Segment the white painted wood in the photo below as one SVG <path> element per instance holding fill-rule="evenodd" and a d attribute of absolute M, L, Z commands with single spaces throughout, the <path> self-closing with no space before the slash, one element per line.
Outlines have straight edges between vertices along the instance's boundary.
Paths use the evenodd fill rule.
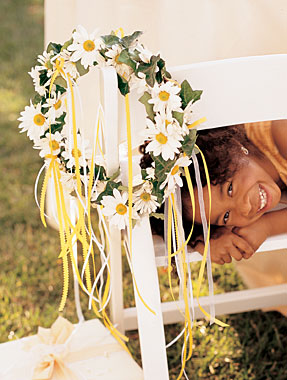
<path fill-rule="evenodd" d="M 168 368 L 165 346 L 165 339 L 162 315 L 159 285 L 157 269 L 155 261 L 155 256 L 151 231 L 148 217 L 144 217 L 140 225 L 136 225 L 132 234 L 132 259 L 134 274 L 137 284 L 139 292 L 135 289 L 134 290 L 139 327 L 140 342 L 144 375 L 144 380 L 164 380 L 169 379 Z M 139 297 L 139 294 L 147 305 L 155 314 L 149 310 Z M 125 323 L 125 328 L 129 329 L 129 325 Z"/>
<path fill-rule="evenodd" d="M 110 175 L 114 174 L 119 168 L 118 130 L 118 98 L 117 77 L 115 69 L 113 67 L 101 68 L 101 74 L 100 78 L 101 82 L 101 101 L 104 111 L 105 121 L 104 144 L 107 166 L 107 174 Z M 116 324 L 118 330 L 124 333 L 123 308 L 122 268 L 121 234 L 116 226 L 109 226 L 110 238 L 110 243 L 108 252 L 110 259 L 111 289 L 111 297 L 109 305 L 110 309 L 110 315 L 112 322 Z"/>
<path fill-rule="evenodd" d="M 282 284 L 269 287 L 230 292 L 221 294 L 214 295 L 216 315 L 233 314 L 256 310 L 263 308 L 267 308 L 279 306 L 287 304 L 287 284 Z M 178 308 L 183 308 L 184 306 L 182 301 L 162 303 L 162 311 L 164 324 L 171 324 L 183 321 L 183 317 Z M 125 329 L 128 330 L 138 329 L 136 308 L 128 308 L 124 310 Z M 209 297 L 200 297 L 200 304 L 204 309 L 208 310 L 209 304 Z M 195 299 L 195 318 L 198 319 L 204 317 L 198 306 L 198 302 Z"/>

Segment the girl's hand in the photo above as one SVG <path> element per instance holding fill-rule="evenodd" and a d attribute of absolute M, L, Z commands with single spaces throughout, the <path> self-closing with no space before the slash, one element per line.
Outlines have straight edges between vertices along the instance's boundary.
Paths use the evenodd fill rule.
<path fill-rule="evenodd" d="M 269 235 L 269 226 L 264 215 L 258 220 L 254 223 L 250 225 L 243 227 L 239 228 L 239 227 L 234 228 L 232 231 L 240 237 L 247 241 L 252 247 L 255 251 L 259 248 L 262 243 L 266 240 Z"/>
<path fill-rule="evenodd" d="M 243 237 L 239 236 L 223 226 L 216 234 L 211 237 L 210 242 L 210 250 L 211 258 L 212 262 L 223 265 L 225 263 L 231 263 L 232 257 L 236 260 L 239 261 L 243 258 L 247 259 L 253 255 L 254 250 L 250 244 Z M 203 255 L 204 249 L 204 242 L 200 242 L 196 244 L 195 249 Z"/>

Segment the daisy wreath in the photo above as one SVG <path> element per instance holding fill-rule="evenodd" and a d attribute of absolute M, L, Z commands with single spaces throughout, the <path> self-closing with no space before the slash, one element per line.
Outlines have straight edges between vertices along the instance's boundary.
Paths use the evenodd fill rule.
<path fill-rule="evenodd" d="M 68 292 L 69 274 L 67 257 L 70 256 L 80 285 L 90 298 L 90 302 L 97 316 L 102 317 L 105 324 L 116 337 L 124 339 L 113 327 L 105 311 L 110 296 L 108 258 L 105 254 L 105 237 L 109 236 L 105 220 L 123 230 L 131 229 L 145 215 L 163 216 L 156 213 L 158 207 L 167 199 L 169 203 L 168 220 L 168 234 L 169 268 L 171 268 L 171 258 L 182 251 L 182 261 L 186 267 L 185 248 L 189 237 L 184 243 L 184 238 L 174 246 L 174 254 L 171 253 L 171 234 L 179 235 L 174 223 L 178 218 L 174 195 L 175 191 L 183 185 L 181 176 L 186 175 L 191 194 L 192 188 L 187 167 L 192 163 L 189 158 L 194 152 L 196 137 L 196 127 L 202 120 L 195 121 L 192 114 L 192 105 L 201 98 L 202 90 L 193 90 L 186 79 L 180 84 L 172 79 L 166 68 L 165 62 L 159 55 L 153 55 L 138 40 L 142 33 L 137 31 L 130 35 L 119 37 L 115 32 L 100 37 L 94 32 L 89 34 L 82 26 L 78 26 L 72 35 L 71 39 L 63 44 L 50 43 L 42 55 L 38 55 L 38 63 L 30 72 L 37 94 L 21 114 L 19 128 L 26 133 L 44 160 L 44 164 L 39 173 L 36 184 L 42 171 L 46 170 L 39 206 L 42 220 L 45 226 L 44 202 L 49 179 L 52 175 L 54 180 L 59 228 L 64 272 L 64 286 L 60 309 L 64 308 Z M 138 178 L 129 178 L 129 187 L 123 186 L 119 170 L 111 176 L 107 175 L 106 161 L 98 140 L 99 128 L 103 118 L 100 111 L 98 117 L 96 140 L 92 143 L 84 138 L 80 128 L 76 125 L 74 88 L 77 90 L 77 79 L 95 67 L 113 66 L 117 73 L 119 91 L 125 98 L 128 105 L 128 95 L 131 90 L 136 90 L 139 94 L 139 101 L 145 106 L 147 117 L 143 137 L 152 161 L 151 166 L 143 170 Z M 182 375 L 185 361 L 192 355 L 191 320 L 188 302 L 188 294 L 192 295 L 192 289 L 188 289 L 187 268 L 184 267 L 183 287 L 184 291 L 186 323 Z M 65 206 L 64 192 L 76 197 L 78 204 L 78 219 L 75 226 L 71 222 Z M 84 264 L 83 271 L 86 281 L 80 275 L 72 253 L 74 236 L 82 243 Z M 99 215 L 99 225 L 100 239 L 93 233 L 90 206 L 95 207 Z M 104 264 L 96 275 L 93 244 L 94 242 Z M 107 267 L 107 283 L 106 287 L 96 285 Z M 206 247 L 198 287 L 198 296 L 207 253 Z M 93 267 L 94 284 L 92 283 L 90 266 Z M 186 346 L 189 336 L 189 352 L 187 357 Z M 169 278 L 171 284 L 170 269 Z M 202 309 L 205 315 L 209 315 Z"/>

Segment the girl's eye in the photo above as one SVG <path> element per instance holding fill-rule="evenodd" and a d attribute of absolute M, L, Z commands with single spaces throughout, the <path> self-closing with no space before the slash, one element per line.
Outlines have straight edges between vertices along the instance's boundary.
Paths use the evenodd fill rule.
<path fill-rule="evenodd" d="M 227 211 L 224 215 L 223 220 L 224 224 L 227 224 L 228 218 L 229 220 L 230 211 Z"/>
<path fill-rule="evenodd" d="M 231 181 L 228 187 L 228 195 L 231 196 L 232 196 L 233 186 L 232 182 Z"/>

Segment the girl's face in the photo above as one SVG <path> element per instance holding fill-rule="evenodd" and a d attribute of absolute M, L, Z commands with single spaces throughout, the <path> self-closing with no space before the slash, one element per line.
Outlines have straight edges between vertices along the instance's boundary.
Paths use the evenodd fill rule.
<path fill-rule="evenodd" d="M 252 158 L 248 158 L 247 163 L 242 166 L 229 181 L 221 185 L 211 186 L 211 224 L 241 227 L 246 226 L 254 222 L 261 217 L 264 213 L 277 205 L 281 197 L 281 190 L 269 173 Z M 197 207 L 195 211 L 195 221 L 201 223 L 198 199 L 198 192 L 195 188 L 195 199 Z M 203 191 L 206 215 L 208 215 L 209 207 L 207 186 L 204 186 Z M 187 215 L 192 220 L 192 209 Z"/>

